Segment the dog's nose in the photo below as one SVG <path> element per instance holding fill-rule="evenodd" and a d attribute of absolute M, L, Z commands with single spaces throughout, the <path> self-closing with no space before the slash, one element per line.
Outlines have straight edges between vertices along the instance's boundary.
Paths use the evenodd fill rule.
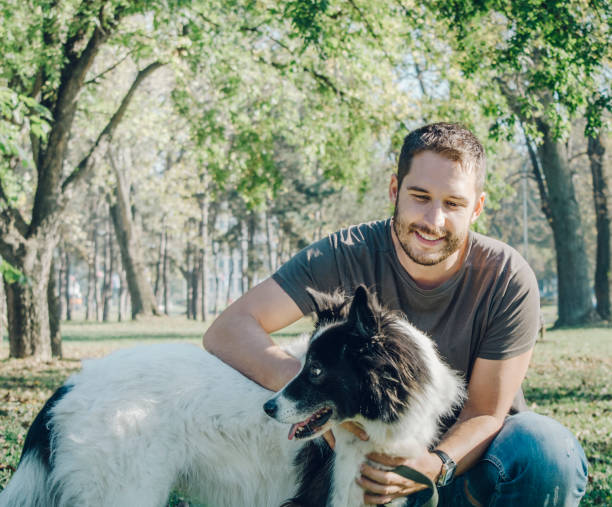
<path fill-rule="evenodd" d="M 271 417 L 274 417 L 277 411 L 277 405 L 275 400 L 274 399 L 270 399 L 264 404 L 263 408 L 267 415 Z"/>

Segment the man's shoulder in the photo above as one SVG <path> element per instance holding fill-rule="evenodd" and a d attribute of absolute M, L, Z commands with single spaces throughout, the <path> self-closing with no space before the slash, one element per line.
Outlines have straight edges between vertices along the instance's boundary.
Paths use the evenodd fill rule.
<path fill-rule="evenodd" d="M 389 231 L 390 225 L 390 219 L 386 219 L 353 225 L 337 231 L 329 235 L 329 239 L 333 248 L 367 248 L 371 250 L 376 250 L 388 248 L 390 243 L 390 235 Z"/>
<path fill-rule="evenodd" d="M 488 271 L 496 278 L 503 275 L 513 278 L 517 276 L 525 281 L 528 278 L 532 284 L 535 279 L 535 275 L 531 267 L 519 252 L 514 248 L 508 244 L 500 240 L 479 233 L 471 232 L 472 240 L 470 255 L 470 264 L 475 268 L 482 271 Z"/>
<path fill-rule="evenodd" d="M 514 248 L 508 244 L 500 240 L 475 232 L 471 232 L 472 241 L 471 250 L 472 258 L 495 263 L 511 262 L 520 264 L 527 263 L 520 253 Z"/>

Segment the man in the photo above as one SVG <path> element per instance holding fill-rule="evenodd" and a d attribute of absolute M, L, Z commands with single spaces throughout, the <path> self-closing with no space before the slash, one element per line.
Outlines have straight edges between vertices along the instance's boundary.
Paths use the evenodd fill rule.
<path fill-rule="evenodd" d="M 298 371 L 301 365 L 274 344 L 268 334 L 292 323 L 315 308 L 306 287 L 329 292 L 340 287 L 350 294 L 361 283 L 374 290 L 384 307 L 402 310 L 415 325 L 430 335 L 448 364 L 465 374 L 469 396 L 458 417 L 434 450 L 426 450 L 416 459 L 375 455 L 369 457 L 385 465 L 407 465 L 427 475 L 439 485 L 440 505 L 491 505 L 502 506 L 577 505 L 585 490 L 587 465 L 582 449 L 571 433 L 554 420 L 527 411 L 520 386 L 527 370 L 539 325 L 539 295 L 534 273 L 516 251 L 501 242 L 468 231 L 484 207 L 485 156 L 481 144 L 469 130 L 458 124 L 438 123 L 410 132 L 404 141 L 396 175 L 391 178 L 388 195 L 395 204 L 393 219 L 361 225 L 337 232 L 301 251 L 273 275 L 227 309 L 204 335 L 204 347 L 263 386 L 276 391 L 283 387 Z M 423 486 L 395 474 L 363 463 L 359 484 L 363 487 L 365 503 L 384 504 L 397 497 L 408 496 L 407 505 L 420 505 Z M 345 426 L 362 438 L 368 438 L 353 424 Z M 333 445 L 332 435 L 326 439 Z"/>

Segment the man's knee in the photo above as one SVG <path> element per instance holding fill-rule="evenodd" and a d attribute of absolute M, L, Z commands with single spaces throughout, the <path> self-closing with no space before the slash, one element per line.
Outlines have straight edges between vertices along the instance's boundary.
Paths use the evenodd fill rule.
<path fill-rule="evenodd" d="M 499 475 L 499 480 L 507 484 L 516 483 L 517 486 L 538 490 L 544 495 L 549 495 L 550 501 L 549 505 L 574 505 L 573 498 L 579 500 L 584 493 L 587 479 L 587 462 L 582 448 L 572 433 L 562 425 L 553 419 L 530 412 L 523 412 L 507 418 L 502 429 L 485 454 L 484 459 L 494 465 Z"/>

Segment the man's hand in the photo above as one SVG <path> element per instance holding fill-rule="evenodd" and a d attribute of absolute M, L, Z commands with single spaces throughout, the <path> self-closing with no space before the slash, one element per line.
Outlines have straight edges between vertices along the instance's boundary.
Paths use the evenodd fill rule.
<path fill-rule="evenodd" d="M 356 481 L 365 491 L 363 503 L 377 505 L 389 503 L 394 499 L 406 496 L 426 488 L 426 486 L 407 479 L 393 472 L 379 469 L 365 463 L 361 466 L 361 475 Z M 429 477 L 435 483 L 441 471 L 442 463 L 439 457 L 433 453 L 425 452 L 417 459 L 407 459 L 399 457 L 393 457 L 377 453 L 371 453 L 366 457 L 371 461 L 390 467 L 395 467 L 402 465 L 410 467 Z"/>
<path fill-rule="evenodd" d="M 352 422 L 348 421 L 341 424 L 340 426 L 350 432 L 354 434 L 363 441 L 368 441 L 369 437 L 363 428 L 359 424 Z M 335 443 L 335 438 L 331 430 L 322 435 L 332 450 L 334 449 Z"/>

